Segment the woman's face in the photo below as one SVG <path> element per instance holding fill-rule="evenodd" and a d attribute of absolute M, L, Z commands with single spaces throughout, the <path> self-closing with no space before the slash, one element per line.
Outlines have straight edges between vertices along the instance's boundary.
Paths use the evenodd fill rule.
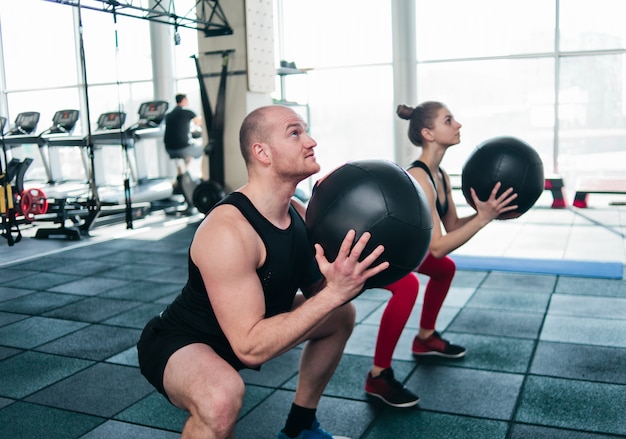
<path fill-rule="evenodd" d="M 460 129 L 462 125 L 456 120 L 450 111 L 446 107 L 442 107 L 438 112 L 436 117 L 433 122 L 433 129 L 430 130 L 436 142 L 444 146 L 451 146 L 460 143 Z"/>

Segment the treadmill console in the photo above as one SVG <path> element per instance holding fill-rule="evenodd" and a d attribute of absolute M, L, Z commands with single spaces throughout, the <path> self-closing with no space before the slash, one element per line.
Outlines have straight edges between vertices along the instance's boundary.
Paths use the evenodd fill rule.
<path fill-rule="evenodd" d="M 67 109 L 69 110 L 61 110 L 56 112 L 53 118 L 53 126 L 51 127 L 49 132 L 54 134 L 63 133 L 71 133 L 75 127 L 79 117 L 79 110 Z"/>
<path fill-rule="evenodd" d="M 35 130 L 38 124 L 40 116 L 40 112 L 23 112 L 18 114 L 15 120 L 15 125 L 8 135 L 25 135 L 32 134 Z"/>
<path fill-rule="evenodd" d="M 125 122 L 126 116 L 125 112 L 108 112 L 100 115 L 97 122 L 97 130 L 117 130 L 121 129 Z"/>
<path fill-rule="evenodd" d="M 164 118 L 168 108 L 168 102 L 164 101 L 152 101 L 150 102 L 146 102 L 141 104 L 138 112 L 139 116 L 139 129 L 148 128 L 154 128 L 160 125 Z"/>

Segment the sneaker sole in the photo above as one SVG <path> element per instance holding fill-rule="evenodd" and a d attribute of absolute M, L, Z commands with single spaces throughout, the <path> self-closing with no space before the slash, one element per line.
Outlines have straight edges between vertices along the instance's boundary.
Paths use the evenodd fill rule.
<path fill-rule="evenodd" d="M 467 352 L 463 352 L 455 355 L 447 354 L 441 352 L 435 351 L 431 351 L 429 352 L 423 352 L 415 353 L 417 352 L 412 352 L 413 355 L 418 357 L 425 356 L 439 356 L 439 357 L 455 359 L 464 357 L 466 353 Z"/>
<path fill-rule="evenodd" d="M 388 405 L 399 408 L 407 408 L 412 407 L 418 404 L 420 400 L 418 399 L 414 401 L 409 402 L 400 404 L 392 403 L 380 395 L 366 391 L 366 394 L 371 395 L 369 396 L 375 397 L 381 400 Z"/>

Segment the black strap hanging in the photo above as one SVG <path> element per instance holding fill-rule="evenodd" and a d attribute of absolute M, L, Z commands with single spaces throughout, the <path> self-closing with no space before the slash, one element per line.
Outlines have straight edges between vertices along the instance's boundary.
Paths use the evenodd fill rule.
<path fill-rule="evenodd" d="M 210 179 L 223 187 L 225 183 L 224 160 L 224 135 L 226 92 L 226 87 L 228 72 L 228 67 L 229 55 L 234 52 L 234 48 L 229 50 L 205 52 L 205 55 L 221 54 L 222 58 L 222 64 L 215 112 L 212 111 L 209 97 L 204 82 L 204 77 L 200 67 L 199 60 L 194 54 L 192 57 L 195 61 L 199 84 L 205 123 L 209 140 L 205 148 L 205 152 L 210 158 L 209 165 Z"/>
<path fill-rule="evenodd" d="M 1 236 L 7 239 L 8 246 L 12 246 L 16 243 L 20 242 L 22 237 L 16 218 L 17 213 L 13 201 L 13 193 L 10 186 L 11 182 L 8 176 L 8 156 L 6 150 L 4 135 L 4 130 L 7 119 L 0 116 L 0 135 L 3 153 L 3 160 L 0 160 L 0 183 L 2 187 L 4 198 L 2 209 L 4 215 L 2 215 L 2 226 L 3 230 Z M 17 233 L 15 238 L 12 236 L 14 231 Z"/>

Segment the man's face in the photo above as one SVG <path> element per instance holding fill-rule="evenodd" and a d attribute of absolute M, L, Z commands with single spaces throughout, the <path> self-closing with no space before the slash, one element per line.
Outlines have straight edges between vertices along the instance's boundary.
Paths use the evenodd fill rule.
<path fill-rule="evenodd" d="M 276 111 L 272 114 L 271 131 L 269 146 L 271 153 L 273 166 L 276 173 L 287 178 L 296 178 L 300 181 L 318 172 L 320 167 L 316 160 L 314 149 L 317 145 L 316 141 L 309 135 L 306 123 L 301 116 L 291 109 L 284 107 L 277 107 Z"/>

